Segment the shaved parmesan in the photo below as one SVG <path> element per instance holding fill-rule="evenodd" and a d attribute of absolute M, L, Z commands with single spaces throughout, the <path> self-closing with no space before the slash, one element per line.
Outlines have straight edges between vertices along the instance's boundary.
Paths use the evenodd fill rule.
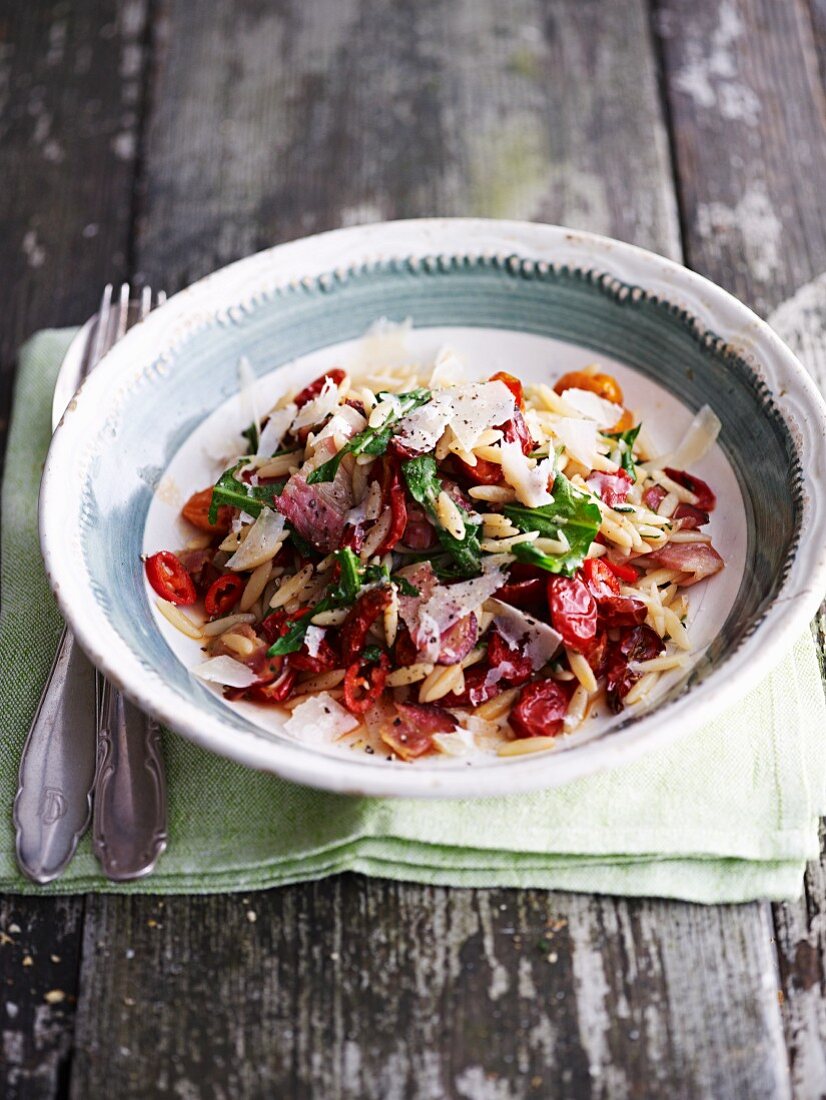
<path fill-rule="evenodd" d="M 284 725 L 285 732 L 299 740 L 316 745 L 333 742 L 359 725 L 359 721 L 326 692 L 321 692 L 309 698 L 294 709 L 290 718 Z"/>
<path fill-rule="evenodd" d="M 435 661 L 439 655 L 441 635 L 461 619 L 478 610 L 485 601 L 506 582 L 507 576 L 501 566 L 492 556 L 483 562 L 483 574 L 478 578 L 450 585 L 437 585 L 428 599 L 418 608 L 418 628 L 414 639 L 420 651 L 421 660 Z"/>
<path fill-rule="evenodd" d="M 433 450 L 451 419 L 453 412 L 452 403 L 440 396 L 418 408 L 400 421 L 394 434 L 406 448 L 415 453 L 423 453 Z"/>
<path fill-rule="evenodd" d="M 553 628 L 518 609 L 495 598 L 491 598 L 486 607 L 494 612 L 493 624 L 506 642 L 529 658 L 533 671 L 538 671 L 551 660 L 561 644 L 561 637 Z"/>
<path fill-rule="evenodd" d="M 471 450 L 483 432 L 512 418 L 515 406 L 513 394 L 503 382 L 497 381 L 467 384 L 454 387 L 434 400 L 448 400 L 452 408 L 450 425 L 461 447 L 467 451 Z"/>
<path fill-rule="evenodd" d="M 328 416 L 337 411 L 341 396 L 339 388 L 332 379 L 328 377 L 318 395 L 302 406 L 292 423 L 292 430 L 294 431 L 320 423 Z"/>
<path fill-rule="evenodd" d="M 314 658 L 318 657 L 321 645 L 326 635 L 326 629 L 311 624 L 307 629 L 305 635 L 304 642 L 310 657 Z"/>
<path fill-rule="evenodd" d="M 673 451 L 644 464 L 645 469 L 660 469 L 666 466 L 679 469 L 684 469 L 698 462 L 708 451 L 716 441 L 721 428 L 720 420 L 708 405 L 704 405 L 695 416 L 679 446 Z"/>
<path fill-rule="evenodd" d="M 429 382 L 429 388 L 433 389 L 448 386 L 453 386 L 464 380 L 464 363 L 456 352 L 451 348 L 445 346 L 438 351 Z"/>
<path fill-rule="evenodd" d="M 501 444 L 502 460 L 502 471 L 507 482 L 513 487 L 520 502 L 533 508 L 553 503 L 553 498 L 547 487 L 554 477 L 554 458 L 547 458 L 532 466 L 530 461 L 524 454 L 519 443 L 504 441 Z"/>
<path fill-rule="evenodd" d="M 293 402 L 282 409 L 276 409 L 271 412 L 266 423 L 260 431 L 257 452 L 257 458 L 269 458 L 278 450 L 281 443 L 296 415 L 297 407 Z"/>
<path fill-rule="evenodd" d="M 334 414 L 315 438 L 314 443 L 316 447 L 320 441 L 332 437 L 338 448 L 367 426 L 367 420 L 358 410 L 348 405 L 340 405 Z"/>
<path fill-rule="evenodd" d="M 563 398 L 566 403 L 588 420 L 594 420 L 600 428 L 607 429 L 615 425 L 623 415 L 623 407 L 609 401 L 590 391 L 576 388 L 571 388 L 564 391 Z"/>
<path fill-rule="evenodd" d="M 237 688 L 247 688 L 257 681 L 257 677 L 250 668 L 238 661 L 225 655 L 211 658 L 198 665 L 191 670 L 194 675 L 206 681 Z"/>
<path fill-rule="evenodd" d="M 563 444 L 568 455 L 591 470 L 597 457 L 596 443 L 597 439 L 597 424 L 593 421 L 567 417 L 553 417 L 551 431 Z"/>
<path fill-rule="evenodd" d="M 239 548 L 226 563 L 227 568 L 235 571 L 253 569 L 274 557 L 283 541 L 285 526 L 284 516 L 267 508 L 263 508 L 251 528 L 247 536 Z"/>

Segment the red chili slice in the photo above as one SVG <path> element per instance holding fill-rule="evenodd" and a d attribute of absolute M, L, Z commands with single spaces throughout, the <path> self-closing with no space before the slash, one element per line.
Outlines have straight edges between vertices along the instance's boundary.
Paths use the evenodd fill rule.
<path fill-rule="evenodd" d="M 617 578 L 630 584 L 635 584 L 639 577 L 637 570 L 632 565 L 625 563 L 619 563 L 606 558 L 601 559 L 605 564 Z"/>
<path fill-rule="evenodd" d="M 561 636 L 564 644 L 578 650 L 585 649 L 595 636 L 597 629 L 597 604 L 588 588 L 579 578 L 551 577 L 548 582 L 548 598 L 552 625 Z"/>
<path fill-rule="evenodd" d="M 229 573 L 221 576 L 211 584 L 205 596 L 205 610 L 210 618 L 220 617 L 228 613 L 236 604 L 240 598 L 246 583 L 236 574 Z"/>
<path fill-rule="evenodd" d="M 169 551 L 161 551 L 146 559 L 145 566 L 147 578 L 154 591 L 165 600 L 178 606 L 187 606 L 193 604 L 197 597 L 196 589 L 193 581 L 177 557 Z"/>
<path fill-rule="evenodd" d="M 520 409 L 524 407 L 523 388 L 521 381 L 511 374 L 501 371 L 490 377 L 489 381 L 500 381 L 504 383 L 511 392 L 517 405 Z"/>
<path fill-rule="evenodd" d="M 518 737 L 554 736 L 559 733 L 570 701 L 572 690 L 568 684 L 552 680 L 543 680 L 526 685 L 522 690 L 516 704 L 510 714 L 509 722 Z"/>
<path fill-rule="evenodd" d="M 620 591 L 620 586 L 618 578 L 606 562 L 599 558 L 594 558 L 583 561 L 582 572 L 585 582 L 595 599 L 599 600 L 619 595 Z"/>
<path fill-rule="evenodd" d="M 332 382 L 339 386 L 346 376 L 346 372 L 340 368 L 334 368 L 318 378 L 303 389 L 299 393 L 294 399 L 294 403 L 300 408 L 311 400 L 319 395 L 328 379 L 333 381 Z"/>
<path fill-rule="evenodd" d="M 358 660 L 350 664 L 345 675 L 344 686 L 344 704 L 351 713 L 361 715 L 376 701 L 383 691 L 388 674 L 389 660 L 386 654 L 382 653 L 378 663 L 371 664 Z"/>
<path fill-rule="evenodd" d="M 710 512 L 714 510 L 716 503 L 716 495 L 706 482 L 688 472 L 666 467 L 664 471 L 668 477 L 697 496 L 696 506 L 704 512 Z"/>

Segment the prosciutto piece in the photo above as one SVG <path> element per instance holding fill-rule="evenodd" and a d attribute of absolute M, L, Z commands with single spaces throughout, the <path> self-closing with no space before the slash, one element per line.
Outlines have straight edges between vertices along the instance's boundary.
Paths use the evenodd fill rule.
<path fill-rule="evenodd" d="M 681 584 L 686 588 L 720 571 L 724 566 L 724 561 L 711 544 L 699 541 L 697 542 L 670 543 L 655 553 L 649 555 L 647 559 L 664 568 L 678 570 L 689 575 Z"/>
<path fill-rule="evenodd" d="M 307 476 L 337 451 L 333 439 L 327 438 L 318 447 L 313 458 L 288 480 L 281 495 L 274 500 L 274 506 L 293 526 L 299 534 L 324 554 L 339 548 L 349 511 L 355 505 L 351 477 L 342 464 L 332 481 L 308 485 Z"/>

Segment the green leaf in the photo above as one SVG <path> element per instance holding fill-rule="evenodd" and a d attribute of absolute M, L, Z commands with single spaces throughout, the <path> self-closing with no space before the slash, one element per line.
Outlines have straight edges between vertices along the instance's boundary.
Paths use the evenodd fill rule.
<path fill-rule="evenodd" d="M 425 510 L 433 523 L 440 543 L 452 560 L 452 565 L 442 572 L 455 577 L 468 577 L 477 575 L 481 570 L 481 553 L 477 525 L 465 518 L 465 531 L 462 539 L 457 539 L 440 524 L 437 513 L 436 503 L 442 490 L 442 483 L 438 475 L 436 462 L 432 455 L 423 455 L 402 463 L 401 470 L 411 495 Z"/>
<path fill-rule="evenodd" d="M 420 595 L 420 590 L 410 583 L 406 578 L 400 576 L 396 576 L 392 578 L 392 580 L 399 590 L 400 594 L 412 597 L 416 597 Z"/>
<path fill-rule="evenodd" d="M 259 432 L 254 421 L 248 428 L 240 434 L 247 440 L 249 445 L 247 453 L 253 455 L 257 453 L 259 442 Z"/>
<path fill-rule="evenodd" d="M 642 425 L 638 425 L 624 432 L 614 433 L 604 433 L 607 437 L 618 441 L 619 446 L 612 452 L 612 456 L 618 454 L 621 465 L 626 471 L 634 482 L 636 481 L 636 474 L 633 456 L 633 447 Z"/>
<path fill-rule="evenodd" d="M 601 515 L 599 507 L 589 495 L 575 488 L 563 474 L 558 473 L 553 488 L 554 503 L 537 508 L 530 508 L 517 504 L 502 505 L 502 511 L 520 531 L 538 531 L 541 536 L 556 539 L 562 530 L 570 545 L 569 550 L 558 556 L 544 554 L 530 544 L 518 544 L 511 549 L 520 561 L 527 561 L 551 572 L 571 574 L 581 565 L 600 527 Z"/>
<path fill-rule="evenodd" d="M 381 647 L 375 644 L 366 646 L 361 656 L 361 659 L 366 662 L 376 662 L 380 660 L 382 655 L 382 651 Z"/>
<path fill-rule="evenodd" d="M 406 393 L 397 395 L 399 403 L 398 407 L 380 427 L 374 428 L 368 427 L 349 440 L 334 456 L 311 473 L 307 479 L 309 485 L 333 480 L 344 456 L 348 454 L 365 454 L 376 456 L 384 454 L 392 437 L 396 423 L 413 410 L 431 399 L 430 391 L 423 389 L 417 389 Z"/>
<path fill-rule="evenodd" d="M 279 496 L 286 482 L 281 481 L 259 486 L 252 486 L 238 480 L 234 475 L 247 464 L 247 460 L 243 459 L 234 466 L 224 472 L 214 487 L 208 519 L 211 524 L 217 523 L 219 505 L 228 505 L 242 510 L 253 516 L 257 516 L 263 507 L 272 507 L 275 497 Z"/>
<path fill-rule="evenodd" d="M 268 656 L 283 656 L 301 649 L 308 628 L 313 618 L 324 611 L 352 606 L 366 583 L 372 583 L 370 576 L 370 567 L 363 568 L 357 555 L 350 548 L 344 548 L 333 553 L 340 567 L 338 580 L 330 585 L 325 595 L 309 613 L 292 623 L 283 637 L 278 639 L 268 650 Z M 386 579 L 384 575 L 379 579 Z"/>

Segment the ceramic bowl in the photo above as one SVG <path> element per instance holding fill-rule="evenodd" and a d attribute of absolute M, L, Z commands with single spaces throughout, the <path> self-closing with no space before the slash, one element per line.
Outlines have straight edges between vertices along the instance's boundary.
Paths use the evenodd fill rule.
<path fill-rule="evenodd" d="M 807 372 L 765 323 L 720 288 L 675 263 L 627 244 L 562 228 L 528 223 L 429 218 L 351 228 L 285 244 L 233 264 L 175 296 L 116 345 L 68 407 L 49 449 L 40 499 L 41 542 L 47 570 L 61 609 L 93 661 L 141 707 L 206 748 L 296 781 L 336 791 L 377 795 L 461 797 L 510 793 L 562 783 L 663 746 L 711 719 L 764 677 L 802 631 L 826 589 L 826 409 Z M 619 375 L 627 399 L 664 450 L 677 442 L 698 407 L 709 403 L 724 424 L 719 442 L 694 470 L 719 492 L 710 530 L 727 564 L 723 574 L 691 590 L 690 632 L 698 651 L 689 672 L 672 673 L 658 704 L 591 721 L 549 753 L 521 757 L 424 758 L 412 764 L 298 742 L 283 731 L 283 713 L 251 704 L 230 704 L 188 671 L 203 655 L 158 615 L 140 564 L 141 553 L 184 544 L 178 511 L 184 499 L 219 473 L 221 443 L 250 420 L 238 394 L 238 358 L 246 355 L 258 377 L 259 407 L 335 364 L 349 365 L 362 354 L 359 336 L 379 317 L 414 320 L 408 354 L 426 360 L 445 342 L 455 347 L 479 377 L 504 369 L 527 378 L 550 379 L 593 360 Z"/>

